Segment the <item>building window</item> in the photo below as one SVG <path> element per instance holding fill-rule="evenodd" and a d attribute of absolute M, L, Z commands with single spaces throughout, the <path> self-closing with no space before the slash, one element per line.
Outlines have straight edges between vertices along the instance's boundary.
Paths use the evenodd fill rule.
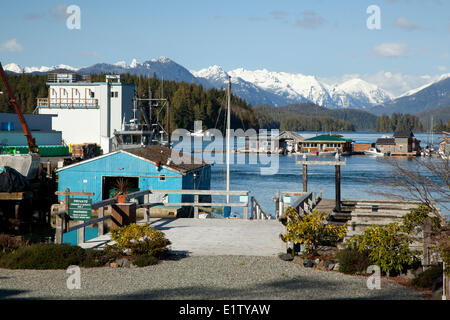
<path fill-rule="evenodd" d="M 118 92 L 111 92 L 111 97 L 113 98 L 117 98 L 118 96 Z"/>
<path fill-rule="evenodd" d="M 90 97 L 93 98 L 95 97 L 95 93 L 91 91 L 90 93 Z"/>
<path fill-rule="evenodd" d="M 159 177 L 159 181 L 165 181 L 166 180 L 166 176 L 164 175 L 160 175 Z"/>

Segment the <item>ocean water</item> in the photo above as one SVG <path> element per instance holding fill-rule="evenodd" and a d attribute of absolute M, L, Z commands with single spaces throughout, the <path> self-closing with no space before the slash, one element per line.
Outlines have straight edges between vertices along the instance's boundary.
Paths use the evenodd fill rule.
<path fill-rule="evenodd" d="M 302 165 L 296 165 L 296 155 L 278 156 L 278 169 L 274 174 L 268 175 L 261 174 L 261 168 L 270 166 L 259 162 L 251 165 L 249 155 L 245 155 L 245 163 L 238 164 L 237 157 L 243 157 L 242 154 L 232 154 L 233 159 L 230 166 L 230 190 L 250 190 L 250 196 L 254 196 L 266 213 L 275 214 L 275 204 L 273 200 L 277 190 L 284 191 L 298 192 L 302 191 Z M 356 199 L 378 199 L 387 197 L 377 194 L 377 192 L 389 193 L 397 190 L 391 190 L 379 181 L 392 177 L 393 168 L 382 158 L 363 156 L 346 156 L 347 165 L 341 167 L 341 198 Z M 323 198 L 335 199 L 335 166 L 308 166 L 308 190 L 317 193 L 322 189 Z M 223 155 L 223 163 L 217 163 L 212 166 L 211 183 L 211 190 L 226 190 L 226 174 L 225 155 Z M 362 143 L 374 143 L 379 138 L 385 135 L 392 137 L 391 133 L 355 132 L 341 133 L 346 138 Z M 426 134 L 420 133 L 415 135 L 421 142 L 422 147 L 431 144 L 432 137 Z M 413 170 L 416 163 L 410 159 L 401 157 L 397 158 Z M 314 137 L 316 132 L 298 132 L 306 138 Z M 242 216 L 242 210 L 238 208 L 232 208 L 232 213 L 238 216 Z M 214 196 L 213 200 L 222 202 L 226 197 Z M 419 158 L 420 161 L 440 161 L 437 159 Z M 434 135 L 433 140 L 435 147 L 439 142 L 439 138 Z M 230 202 L 238 202 L 240 197 L 232 197 Z M 204 147 L 211 142 L 203 141 Z M 327 160 L 327 157 L 320 157 L 319 160 Z M 272 167 L 276 161 L 273 157 Z M 444 209 L 443 213 L 449 214 Z"/>

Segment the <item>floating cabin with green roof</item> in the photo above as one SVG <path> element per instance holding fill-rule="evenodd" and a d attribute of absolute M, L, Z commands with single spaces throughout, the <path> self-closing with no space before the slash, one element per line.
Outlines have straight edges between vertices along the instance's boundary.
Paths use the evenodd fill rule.
<path fill-rule="evenodd" d="M 322 151 L 338 151 L 342 153 L 352 152 L 352 140 L 348 140 L 339 135 L 330 134 L 326 135 L 321 135 L 310 138 L 300 142 L 301 148 L 301 152 L 314 153 Z"/>

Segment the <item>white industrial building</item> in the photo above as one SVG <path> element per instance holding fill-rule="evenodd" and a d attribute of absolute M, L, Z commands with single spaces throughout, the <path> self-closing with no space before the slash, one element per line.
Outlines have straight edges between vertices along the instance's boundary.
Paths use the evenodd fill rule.
<path fill-rule="evenodd" d="M 122 124 L 128 121 L 133 117 L 132 106 L 132 101 L 136 88 L 134 84 L 122 83 L 118 75 L 107 75 L 104 82 L 83 82 L 77 74 L 51 74 L 48 81 L 49 91 L 48 98 L 39 98 L 37 104 L 39 114 L 54 114 L 58 116 L 53 120 L 53 129 L 62 131 L 62 138 L 65 144 L 95 143 L 101 146 L 103 153 L 111 152 L 112 139 L 114 130 L 121 130 Z"/>

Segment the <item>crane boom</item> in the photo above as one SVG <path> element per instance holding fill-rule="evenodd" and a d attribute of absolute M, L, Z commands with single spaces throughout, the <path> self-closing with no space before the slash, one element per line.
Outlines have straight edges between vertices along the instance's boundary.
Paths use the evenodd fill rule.
<path fill-rule="evenodd" d="M 0 74 L 3 81 L 8 92 L 10 100 L 14 107 L 15 111 L 18 116 L 25 136 L 26 136 L 29 150 L 30 153 L 38 153 L 38 148 L 25 119 L 22 112 L 20 107 L 16 99 L 13 91 L 10 86 L 3 68 L 0 62 Z"/>

